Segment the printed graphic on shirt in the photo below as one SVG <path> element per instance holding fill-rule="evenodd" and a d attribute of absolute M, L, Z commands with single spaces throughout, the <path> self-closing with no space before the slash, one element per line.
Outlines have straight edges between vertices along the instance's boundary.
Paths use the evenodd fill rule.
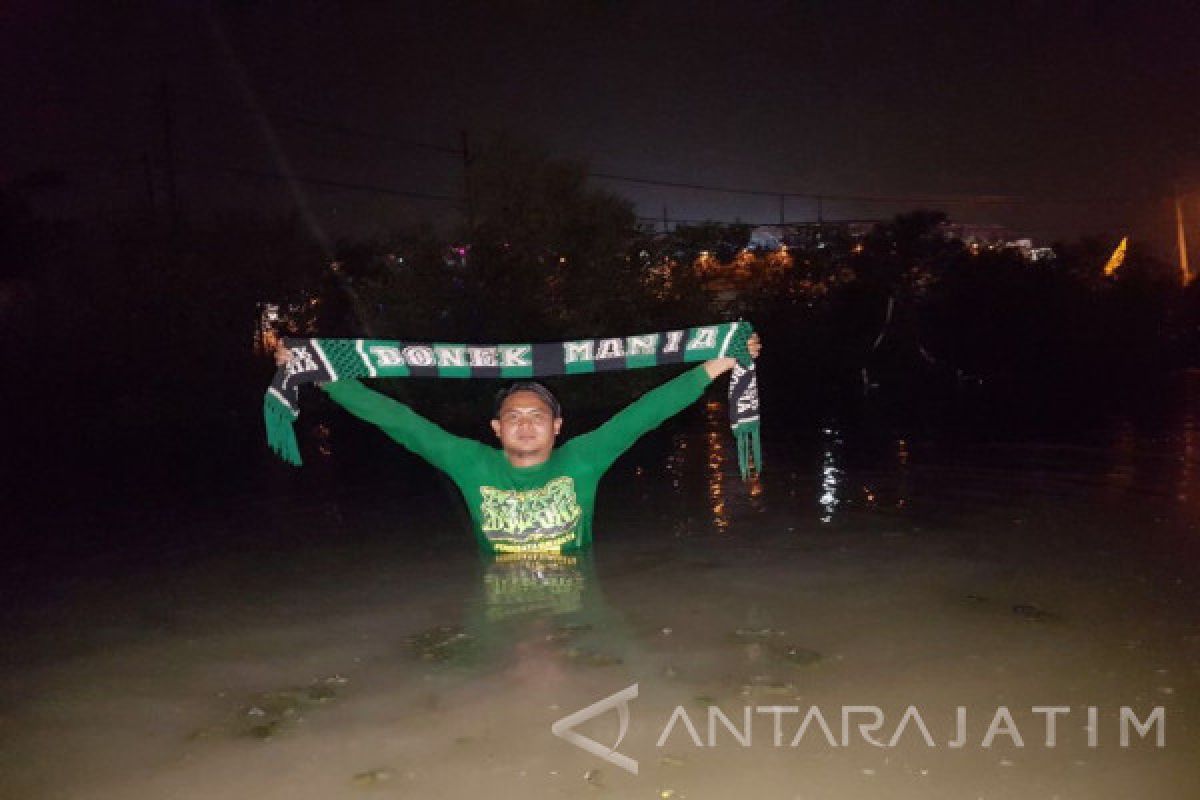
<path fill-rule="evenodd" d="M 575 538 L 576 526 L 582 514 L 575 492 L 573 479 L 568 475 L 552 479 L 540 488 L 524 491 L 500 489 L 488 486 L 480 486 L 482 498 L 481 509 L 482 530 L 496 551 L 503 552 L 546 551 L 556 552 L 564 545 Z"/>

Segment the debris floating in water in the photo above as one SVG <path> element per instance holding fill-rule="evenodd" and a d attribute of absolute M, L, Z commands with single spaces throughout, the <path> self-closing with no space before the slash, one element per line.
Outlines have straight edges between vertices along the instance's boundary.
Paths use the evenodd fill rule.
<path fill-rule="evenodd" d="M 792 682 L 777 681 L 761 676 L 755 676 L 749 683 L 743 684 L 741 691 L 742 696 L 750 696 L 761 694 L 775 696 L 795 696 L 799 690 Z"/>
<path fill-rule="evenodd" d="M 269 740 L 285 732 L 288 728 L 304 722 L 303 714 L 310 709 L 333 701 L 337 696 L 338 688 L 346 685 L 349 680 L 339 675 L 314 679 L 309 685 L 258 693 L 251 696 L 234 717 L 232 722 L 222 726 L 208 726 L 192 733 L 188 738 L 192 740 L 211 738 L 219 733 L 263 740 Z"/>
<path fill-rule="evenodd" d="M 394 772 L 386 768 L 379 768 L 365 771 L 354 775 L 352 779 L 352 783 L 359 788 L 371 788 L 377 786 L 382 783 L 389 781 L 394 777 Z"/>
<path fill-rule="evenodd" d="M 738 628 L 730 636 L 732 641 L 746 646 L 747 655 L 752 660 L 756 660 L 765 653 L 772 658 L 796 666 L 807 666 L 823 660 L 824 656 L 817 651 L 782 642 L 787 631 L 766 627 L 759 628 Z"/>
<path fill-rule="evenodd" d="M 814 664 L 822 660 L 823 656 L 818 652 L 805 648 L 789 645 L 770 646 L 769 651 L 776 658 L 795 666 L 806 666 Z"/>
<path fill-rule="evenodd" d="M 1054 615 L 1037 606 L 1032 604 L 1017 604 L 1012 607 L 1013 613 L 1025 619 L 1033 621 L 1045 621 L 1051 619 Z"/>
<path fill-rule="evenodd" d="M 563 642 L 572 639 L 580 633 L 591 630 L 593 626 L 589 624 L 581 623 L 570 623 L 557 626 L 553 631 L 545 636 L 545 641 L 554 643 Z"/>
<path fill-rule="evenodd" d="M 473 638 L 458 626 L 441 625 L 426 630 L 408 637 L 407 641 L 414 655 L 426 661 L 445 662 L 462 660 L 470 651 L 474 643 Z"/>
<path fill-rule="evenodd" d="M 283 724 L 283 720 L 276 719 L 266 723 L 251 726 L 247 731 L 247 735 L 257 739 L 266 740 L 272 738 L 278 733 Z"/>
<path fill-rule="evenodd" d="M 767 627 L 761 628 L 738 628 L 733 632 L 732 637 L 736 642 L 743 643 L 751 643 L 764 641 L 784 636 L 787 632 Z"/>
<path fill-rule="evenodd" d="M 566 652 L 566 657 L 574 663 L 590 666 L 611 666 L 623 663 L 623 659 L 618 656 L 582 647 L 571 647 Z"/>

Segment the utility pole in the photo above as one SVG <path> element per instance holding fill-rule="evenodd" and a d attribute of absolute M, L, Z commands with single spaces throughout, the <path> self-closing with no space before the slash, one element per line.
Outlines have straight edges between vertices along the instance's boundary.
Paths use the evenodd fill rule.
<path fill-rule="evenodd" d="M 165 81 L 160 84 L 160 106 L 167 185 L 167 201 L 172 237 L 178 236 L 180 220 L 174 134 L 174 110 L 169 84 Z"/>
<path fill-rule="evenodd" d="M 470 170 L 472 159 L 469 146 L 468 132 L 464 129 L 460 131 L 461 137 L 461 152 L 463 161 L 464 179 L 464 201 L 467 225 L 469 234 L 473 239 L 475 226 L 475 213 Z"/>
<path fill-rule="evenodd" d="M 668 233 L 668 210 L 666 204 L 664 204 L 662 210 L 662 217 L 663 233 Z"/>
<path fill-rule="evenodd" d="M 1187 245 L 1181 196 L 1176 186 L 1174 200 L 1178 253 L 1182 284 L 1185 288 L 1190 281 L 1190 273 L 1188 261 Z"/>
<path fill-rule="evenodd" d="M 816 198 L 816 236 L 818 244 L 822 243 L 823 237 L 823 197 L 819 195 Z"/>

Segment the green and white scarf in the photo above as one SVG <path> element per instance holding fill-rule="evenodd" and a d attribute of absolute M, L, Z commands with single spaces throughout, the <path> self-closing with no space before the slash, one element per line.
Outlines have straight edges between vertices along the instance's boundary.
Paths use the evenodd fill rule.
<path fill-rule="evenodd" d="M 596 373 L 701 361 L 724 356 L 737 359 L 729 384 L 729 410 L 731 427 L 738 444 L 739 467 L 743 478 L 749 477 L 751 462 L 756 473 L 762 468 L 756 371 L 746 343 L 754 331 L 749 322 L 737 321 L 624 337 L 589 339 L 551 343 L 473 345 L 442 343 L 417 343 L 398 340 L 284 337 L 283 344 L 293 352 L 290 362 L 277 370 L 263 401 L 268 444 L 285 462 L 298 466 L 302 463 L 293 427 L 298 414 L 299 389 L 302 384 L 352 378 L 385 377 L 493 378 L 508 379 Z"/>

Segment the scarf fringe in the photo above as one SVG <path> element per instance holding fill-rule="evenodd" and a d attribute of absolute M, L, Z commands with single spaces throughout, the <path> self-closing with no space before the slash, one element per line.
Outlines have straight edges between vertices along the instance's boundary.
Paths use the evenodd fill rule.
<path fill-rule="evenodd" d="M 743 480 L 748 480 L 752 470 L 755 475 L 761 474 L 762 464 L 760 425 L 758 419 L 754 421 L 738 424 L 733 431 L 738 447 L 738 460 L 740 473 Z"/>
<path fill-rule="evenodd" d="M 299 415 L 269 391 L 265 396 L 263 409 L 268 445 L 282 460 L 297 467 L 303 465 L 294 428 L 294 421 Z"/>

